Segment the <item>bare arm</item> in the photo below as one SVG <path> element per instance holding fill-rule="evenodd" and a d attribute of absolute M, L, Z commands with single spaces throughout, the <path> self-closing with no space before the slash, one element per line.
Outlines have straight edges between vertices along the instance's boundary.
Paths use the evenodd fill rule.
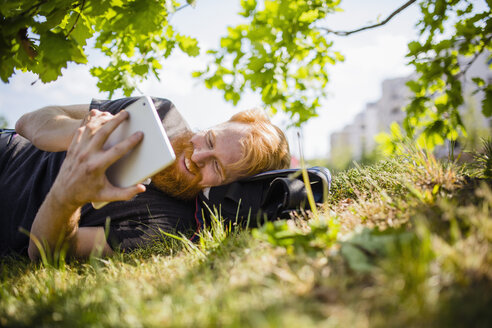
<path fill-rule="evenodd" d="M 40 257 L 40 251 L 35 241 L 39 240 L 41 245 L 47 245 L 45 251 L 53 252 L 63 244 L 68 245 L 69 255 L 80 258 L 89 256 L 96 247 L 102 249 L 104 254 L 110 254 L 111 250 L 104 237 L 103 228 L 78 228 L 81 206 L 89 202 L 100 202 L 130 199 L 138 193 L 145 191 L 145 187 L 141 184 L 126 188 L 118 188 L 110 184 L 106 177 L 105 172 L 107 168 L 139 143 L 142 138 L 142 134 L 135 134 L 106 151 L 102 149 L 107 138 L 114 129 L 129 116 L 124 110 L 114 116 L 110 114 L 92 110 L 80 127 L 76 129 L 76 133 L 68 149 L 67 154 L 54 183 L 35 217 L 31 230 L 31 238 L 28 251 L 30 259 L 34 260 Z"/>
<path fill-rule="evenodd" d="M 56 151 L 63 151 L 67 150 L 74 135 L 77 129 L 80 125 L 83 119 L 87 114 L 89 110 L 89 104 L 81 105 L 57 106 L 50 106 L 25 114 L 17 121 L 15 126 L 16 132 L 32 142 L 38 148 L 42 150 L 55 152 Z"/>
<path fill-rule="evenodd" d="M 103 227 L 78 227 L 80 216 L 81 207 L 75 207 L 59 201 L 54 194 L 49 194 L 36 216 L 35 223 L 31 229 L 31 238 L 28 250 L 28 253 L 31 260 L 37 260 L 40 256 L 40 246 L 46 254 L 46 252 L 54 253 L 61 250 L 62 248 L 67 247 L 69 256 L 79 258 L 88 258 L 92 253 L 104 256 L 111 255 L 113 251 L 106 241 L 105 232 Z M 41 242 L 37 246 L 35 241 Z"/>

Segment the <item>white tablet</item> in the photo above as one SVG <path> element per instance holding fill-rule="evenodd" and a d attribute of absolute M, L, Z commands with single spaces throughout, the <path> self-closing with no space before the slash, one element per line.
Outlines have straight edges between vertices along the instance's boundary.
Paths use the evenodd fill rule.
<path fill-rule="evenodd" d="M 110 182 L 117 187 L 128 187 L 144 181 L 150 177 L 163 170 L 175 160 L 175 155 L 172 147 L 155 107 L 153 102 L 150 97 L 144 96 L 125 108 L 129 115 L 128 119 L 123 122 L 115 129 L 106 142 L 103 148 L 108 149 L 127 138 L 134 133 L 141 130 L 144 134 L 143 140 L 137 146 L 107 169 L 106 174 Z M 107 202 L 92 203 L 95 209 L 103 207 Z"/>

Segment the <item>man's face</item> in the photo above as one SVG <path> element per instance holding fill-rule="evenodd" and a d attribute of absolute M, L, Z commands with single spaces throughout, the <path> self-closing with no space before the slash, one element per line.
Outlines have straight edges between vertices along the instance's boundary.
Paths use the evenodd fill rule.
<path fill-rule="evenodd" d="M 215 186 L 231 182 L 241 177 L 241 173 L 232 170 L 231 166 L 242 158 L 243 152 L 240 141 L 247 135 L 250 127 L 245 124 L 230 122 L 225 122 L 210 129 L 193 134 L 185 133 L 172 141 L 176 156 L 176 161 L 170 167 L 153 177 L 154 184 L 173 196 L 183 198 L 193 198 L 203 187 Z"/>

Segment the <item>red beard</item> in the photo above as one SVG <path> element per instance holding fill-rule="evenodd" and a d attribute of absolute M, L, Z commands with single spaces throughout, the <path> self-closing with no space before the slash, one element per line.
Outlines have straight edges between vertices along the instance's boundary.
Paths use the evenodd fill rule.
<path fill-rule="evenodd" d="M 190 170 L 195 176 L 191 177 L 184 172 L 179 167 L 182 154 L 187 158 L 190 159 L 193 152 L 193 146 L 190 141 L 193 133 L 190 131 L 182 134 L 174 139 L 171 143 L 176 155 L 176 161 L 164 170 L 152 177 L 153 184 L 161 190 L 170 196 L 182 199 L 193 199 L 201 191 L 202 187 L 200 184 L 202 177 L 197 167 L 192 162 Z"/>

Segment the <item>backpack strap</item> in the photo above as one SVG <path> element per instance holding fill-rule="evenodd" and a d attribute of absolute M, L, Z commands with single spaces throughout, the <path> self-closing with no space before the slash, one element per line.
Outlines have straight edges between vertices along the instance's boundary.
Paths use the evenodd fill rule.
<path fill-rule="evenodd" d="M 268 207 L 272 203 L 276 203 L 280 205 L 285 208 L 290 208 L 294 207 L 304 201 L 307 197 L 307 193 L 304 187 L 303 181 L 297 179 L 283 178 L 277 178 L 272 181 L 265 197 L 261 204 L 261 207 Z"/>

